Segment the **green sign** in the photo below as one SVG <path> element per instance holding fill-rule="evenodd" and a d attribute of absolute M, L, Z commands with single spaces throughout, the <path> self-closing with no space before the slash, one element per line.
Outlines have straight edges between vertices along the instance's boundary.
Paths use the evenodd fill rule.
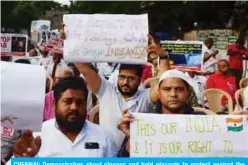
<path fill-rule="evenodd" d="M 235 43 L 238 37 L 237 33 L 235 31 L 231 30 L 203 30 L 198 32 L 198 38 L 200 41 L 204 41 L 209 38 L 212 38 L 214 42 L 214 47 L 217 49 L 227 49 L 228 44 Z"/>

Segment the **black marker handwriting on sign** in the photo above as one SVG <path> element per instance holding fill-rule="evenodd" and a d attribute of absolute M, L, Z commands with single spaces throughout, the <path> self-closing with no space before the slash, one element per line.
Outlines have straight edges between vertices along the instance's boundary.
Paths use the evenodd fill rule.
<path fill-rule="evenodd" d="M 92 29 L 98 28 L 101 29 L 116 29 L 118 28 L 118 24 L 112 20 L 111 21 L 109 20 L 105 20 L 97 18 L 93 16 L 92 16 L 90 17 L 89 18 L 87 24 L 88 25 L 87 28 Z M 120 22 L 119 23 L 118 21 L 119 25 L 121 25 Z M 123 24 L 122 27 L 124 27 Z"/>
<path fill-rule="evenodd" d="M 129 42 L 135 42 L 138 43 L 136 42 L 143 43 L 147 43 L 147 36 L 145 35 L 136 36 L 136 33 L 127 33 L 126 35 L 125 33 L 124 40 L 124 41 Z"/>
<path fill-rule="evenodd" d="M 134 20 L 130 21 L 130 25 L 129 25 L 131 30 L 137 30 L 135 31 L 139 30 L 148 29 L 148 25 L 144 24 L 145 20 L 139 19 Z"/>
<path fill-rule="evenodd" d="M 84 42 L 102 42 L 107 44 L 111 44 L 117 41 L 116 35 L 112 33 L 106 32 L 106 33 L 90 32 L 85 33 L 88 35 L 86 36 L 81 36 L 82 39 L 83 37 Z"/>
<path fill-rule="evenodd" d="M 127 20 L 126 18 L 112 17 L 112 19 L 108 19 L 98 18 L 94 16 L 90 16 L 88 19 L 88 21 L 86 24 L 87 28 L 90 29 L 107 29 L 111 30 L 124 29 L 136 30 L 148 29 L 148 25 L 144 25 L 144 21 L 145 23 L 146 21 L 147 20 L 138 18 L 134 19 L 131 19 Z"/>

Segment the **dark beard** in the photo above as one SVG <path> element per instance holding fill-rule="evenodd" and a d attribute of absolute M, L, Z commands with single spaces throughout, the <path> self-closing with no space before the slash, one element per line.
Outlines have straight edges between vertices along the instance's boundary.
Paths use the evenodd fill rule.
<path fill-rule="evenodd" d="M 77 113 L 77 112 L 73 112 L 67 115 L 66 118 L 65 118 L 60 115 L 55 111 L 55 118 L 57 123 L 60 128 L 60 129 L 64 129 L 65 131 L 72 132 L 80 132 L 82 129 L 85 122 L 86 116 L 87 115 L 81 116 L 80 116 L 77 114 L 78 116 L 76 120 L 72 122 L 70 122 L 66 119 L 73 113 Z"/>
<path fill-rule="evenodd" d="M 123 92 L 118 84 L 118 89 L 123 96 L 131 97 L 137 92 L 138 88 L 130 92 Z"/>

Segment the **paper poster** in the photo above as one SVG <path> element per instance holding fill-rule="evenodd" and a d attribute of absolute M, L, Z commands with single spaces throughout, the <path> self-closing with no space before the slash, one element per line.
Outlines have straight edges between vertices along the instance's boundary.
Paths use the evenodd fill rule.
<path fill-rule="evenodd" d="M 146 50 L 148 45 L 148 14 L 138 15 L 123 15 L 119 14 L 115 15 L 107 14 L 94 14 L 90 15 L 86 14 L 72 14 L 68 15 L 63 15 L 63 23 L 65 24 L 66 40 L 64 40 L 64 59 L 68 62 L 105 62 L 126 63 L 130 64 L 132 63 L 141 64 L 147 62 L 147 54 Z"/>
<path fill-rule="evenodd" d="M 37 32 L 31 32 L 31 44 L 37 45 L 37 44 L 39 41 L 39 33 Z"/>
<path fill-rule="evenodd" d="M 1 56 L 10 56 L 14 55 L 19 56 L 26 56 L 27 52 L 28 36 L 23 34 L 15 34 L 1 33 Z"/>
<path fill-rule="evenodd" d="M 62 41 L 59 35 L 58 37 L 55 33 L 51 33 L 48 40 L 47 45 L 48 47 L 55 48 L 63 49 L 63 39 Z"/>
<path fill-rule="evenodd" d="M 229 44 L 234 43 L 235 43 L 238 38 L 238 33 L 236 31 L 227 29 L 220 30 L 216 29 L 217 30 L 199 30 L 198 33 L 198 37 L 200 41 L 204 41 L 209 38 L 212 38 L 214 42 L 214 48 L 221 50 L 226 50 Z"/>
<path fill-rule="evenodd" d="M 29 61 L 31 64 L 32 65 L 41 65 L 39 63 L 41 59 L 41 56 L 31 56 L 33 57 L 27 56 L 24 57 L 20 56 L 12 56 L 11 61 L 14 62 L 20 59 L 24 59 Z"/>
<path fill-rule="evenodd" d="M 31 32 L 37 32 L 46 31 L 50 31 L 50 29 L 51 21 L 47 20 L 35 20 L 31 22 Z"/>
<path fill-rule="evenodd" d="M 40 32 L 39 33 L 39 45 L 42 46 L 47 46 L 48 40 L 48 33 L 50 32 L 46 31 L 42 31 Z"/>
<path fill-rule="evenodd" d="M 191 70 L 200 71 L 202 70 L 203 62 L 203 53 L 202 49 L 203 45 L 203 42 L 195 41 L 161 41 L 161 45 L 164 50 L 168 53 L 171 61 L 171 68 L 178 68 L 186 70 Z"/>
<path fill-rule="evenodd" d="M 21 130 L 26 129 L 30 129 L 33 131 L 40 131 L 43 120 L 43 116 L 45 95 L 45 91 L 46 75 L 44 67 L 40 66 L 31 65 L 25 64 L 21 64 L 6 62 L 1 62 L 1 115 L 1 125 L 4 126 Z"/>
<path fill-rule="evenodd" d="M 220 30 L 217 29 L 213 30 L 202 30 L 198 31 L 198 40 L 203 41 L 204 41 L 209 38 L 212 38 L 214 42 L 213 48 L 214 46 L 214 48 L 219 50 L 219 52 L 217 56 L 218 57 L 221 59 L 222 58 L 227 58 L 227 51 L 228 45 L 235 43 L 238 38 L 238 32 L 234 30 L 226 29 L 224 29 Z"/>
<path fill-rule="evenodd" d="M 176 115 L 154 114 L 150 114 L 134 113 L 135 121 L 131 123 L 130 153 L 132 157 L 248 157 L 248 122 L 246 116 L 222 115 Z"/>

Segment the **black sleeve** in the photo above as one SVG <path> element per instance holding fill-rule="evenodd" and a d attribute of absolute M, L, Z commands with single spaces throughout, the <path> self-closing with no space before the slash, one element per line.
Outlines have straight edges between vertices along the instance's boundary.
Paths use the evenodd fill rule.
<path fill-rule="evenodd" d="M 118 153 L 117 156 L 118 157 L 130 157 L 129 151 L 128 153 L 126 150 L 126 145 L 128 138 L 125 138 L 122 144 L 121 148 Z"/>

